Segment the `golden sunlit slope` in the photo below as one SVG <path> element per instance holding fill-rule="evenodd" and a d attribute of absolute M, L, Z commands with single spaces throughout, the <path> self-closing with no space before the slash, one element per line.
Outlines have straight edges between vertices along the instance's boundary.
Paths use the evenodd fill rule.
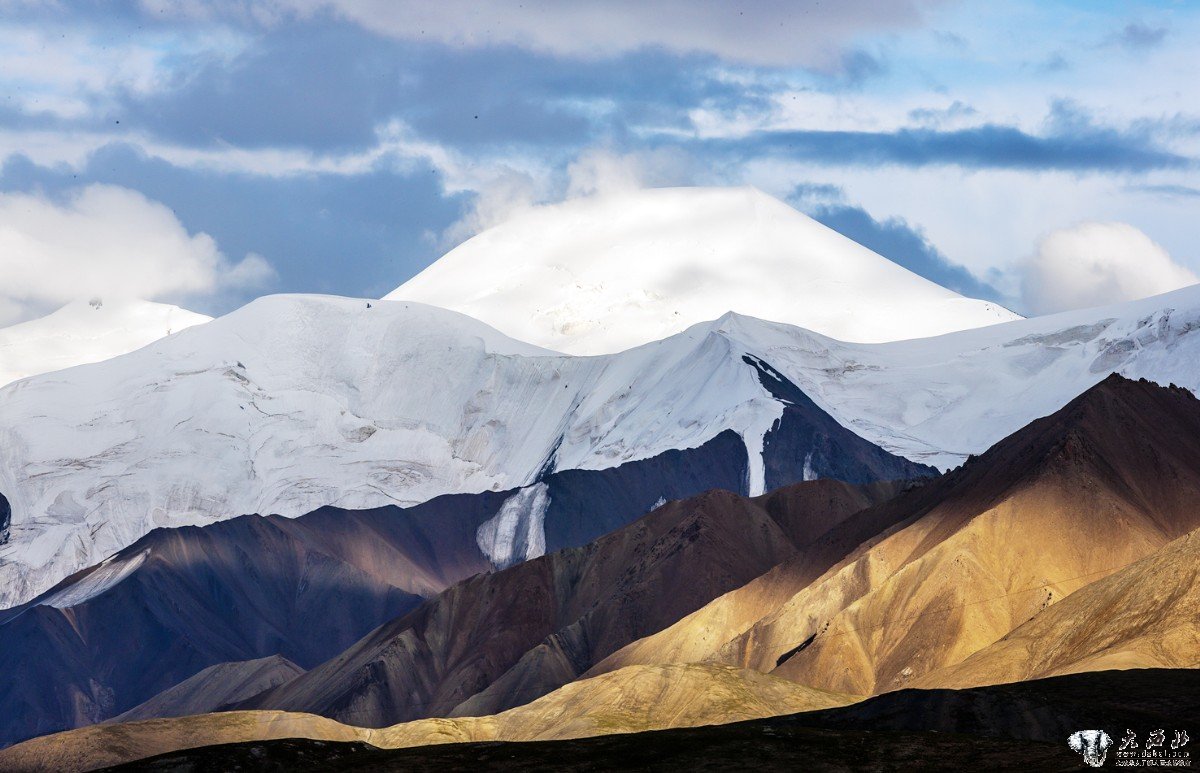
<path fill-rule="evenodd" d="M 421 720 L 381 729 L 358 728 L 308 714 L 262 711 L 241 711 L 89 727 L 34 739 L 0 752 L 0 769 L 7 771 L 85 771 L 181 749 L 218 744 L 292 737 L 331 741 L 360 741 L 383 748 L 488 740 L 514 741 L 564 739 L 678 727 L 696 727 L 847 705 L 853 698 L 810 688 L 768 675 L 708 663 L 628 668 L 596 678 L 574 682 L 530 704 L 489 717 Z"/>
<path fill-rule="evenodd" d="M 362 730 L 314 715 L 273 711 L 240 711 L 173 718 L 144 720 L 126 723 L 94 725 L 32 739 L 0 751 L 0 769 L 9 773 L 80 773 L 152 756 L 169 751 L 226 743 L 287 738 L 306 738 L 331 741 L 362 741 Z"/>
<path fill-rule="evenodd" d="M 795 560 L 720 598 L 661 632 L 627 646 L 593 668 L 592 674 L 631 663 L 703 659 L 767 671 L 803 683 L 841 692 L 869 694 L 911 685 L 926 674 L 962 662 L 1071 593 L 1149 555 L 1200 524 L 1200 404 L 1190 392 L 1112 376 L 1050 416 L 1033 423 L 942 479 L 854 517 L 861 521 L 908 518 L 877 539 L 870 539 L 812 582 Z"/>
<path fill-rule="evenodd" d="M 1193 531 L 1147 558 L 1090 585 L 1050 607 L 997 642 L 976 653 L 959 664 L 928 675 L 917 686 L 958 688 L 1011 682 L 1079 672 L 1111 669 L 1200 667 L 1200 531 Z"/>

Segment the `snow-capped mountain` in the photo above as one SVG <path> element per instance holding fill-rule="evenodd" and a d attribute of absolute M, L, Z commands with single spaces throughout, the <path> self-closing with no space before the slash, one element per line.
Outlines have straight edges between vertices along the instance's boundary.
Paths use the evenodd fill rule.
<path fill-rule="evenodd" d="M 170 305 L 142 300 L 114 299 L 97 299 L 74 301 L 44 317 L 0 329 L 0 386 L 22 378 L 83 364 L 97 362 L 132 351 L 167 335 L 210 320 L 207 316 Z"/>
<path fill-rule="evenodd" d="M 917 275 L 824 226 L 778 200 L 752 188 L 679 188 L 649 190 L 576 200 L 533 209 L 470 239 L 388 295 L 388 299 L 422 302 L 466 313 L 517 339 L 571 354 L 611 353 L 676 334 L 694 324 L 718 318 L 728 311 L 794 325 L 845 341 L 878 342 L 924 337 L 1018 319 L 1017 315 L 993 303 L 963 297 Z"/>
<path fill-rule="evenodd" d="M 1066 312 L 925 339 L 870 345 L 839 342 L 789 326 L 739 318 L 722 326 L 732 338 L 746 342 L 827 411 L 864 438 L 902 456 L 944 468 L 958 464 L 1040 416 L 1048 415 L 1111 373 L 1185 387 L 1200 394 L 1200 284 L 1172 292 L 1112 306 Z"/>
<path fill-rule="evenodd" d="M 417 504 L 441 494 L 526 489 L 478 536 L 480 548 L 500 566 L 543 551 L 547 497 L 534 485 L 556 471 L 607 470 L 683 449 L 697 449 L 729 433 L 737 444 L 732 485 L 754 494 L 794 480 L 832 476 L 857 481 L 911 477 L 924 471 L 865 442 L 824 413 L 725 330 L 738 324 L 733 316 L 620 354 L 590 358 L 559 355 L 511 339 L 459 313 L 418 304 L 312 296 L 274 296 L 116 359 L 20 381 L 0 391 L 0 488 L 13 507 L 9 543 L 0 548 L 0 607 L 29 598 L 65 576 L 131 543 L 154 527 L 206 523 L 252 512 L 297 516 L 327 504 L 348 508 Z M 699 489 L 730 485 L 728 471 L 706 479 L 699 461 L 683 467 Z M 568 495 L 551 483 L 551 497 L 561 504 Z M 666 481 L 661 495 L 680 496 Z"/>

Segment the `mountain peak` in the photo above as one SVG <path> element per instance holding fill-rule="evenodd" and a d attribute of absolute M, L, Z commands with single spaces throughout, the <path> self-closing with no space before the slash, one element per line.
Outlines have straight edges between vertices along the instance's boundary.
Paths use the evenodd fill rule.
<path fill-rule="evenodd" d="M 1152 501 L 1156 495 L 1145 490 L 1147 481 L 1177 478 L 1182 470 L 1200 469 L 1200 402 L 1190 390 L 1173 385 L 1163 386 L 1145 379 L 1132 380 L 1114 372 L 1050 415 L 1040 418 L 1000 441 L 980 456 L 969 458 L 966 464 L 934 485 L 963 491 L 973 499 L 998 499 L 1020 481 L 1050 476 L 1068 480 L 1102 480 L 1107 487 L 1124 491 L 1124 495 Z"/>
<path fill-rule="evenodd" d="M 102 361 L 135 350 L 169 334 L 209 321 L 210 317 L 171 305 L 138 299 L 104 299 L 94 297 L 72 301 L 47 316 L 0 329 L 0 387 L 23 378 L 79 365 Z"/>
<path fill-rule="evenodd" d="M 964 298 L 899 266 L 753 187 L 734 188 L 661 188 L 572 200 L 559 204 L 532 208 L 458 246 L 385 298 L 424 302 L 467 313 L 518 339 L 572 354 L 611 353 L 665 337 L 730 312 L 792 324 L 843 340 L 873 342 L 923 337 L 1016 319 L 1014 314 L 992 303 Z"/>

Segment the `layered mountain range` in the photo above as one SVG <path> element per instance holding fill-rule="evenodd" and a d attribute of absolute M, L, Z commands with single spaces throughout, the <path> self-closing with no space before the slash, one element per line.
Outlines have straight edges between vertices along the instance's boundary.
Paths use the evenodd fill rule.
<path fill-rule="evenodd" d="M 1194 668 L 1200 660 L 1195 596 L 1200 565 L 1200 286 L 1117 306 L 1026 320 L 933 286 L 754 191 L 670 191 L 541 208 L 466 243 L 384 300 L 275 295 L 107 360 L 30 376 L 0 389 L 0 672 L 0 745 L 35 738 L 0 754 L 0 769 L 88 769 L 197 745 L 307 738 L 393 749 L 450 742 L 547 740 L 705 725 L 844 706 L 838 719 L 805 725 L 835 734 L 866 728 L 887 696 L 917 689 L 971 699 L 985 685 L 1128 668 Z M 946 729 L 931 720 L 959 698 L 918 699 L 912 733 Z M 92 305 L 60 311 L 60 319 L 102 310 Z"/>
<path fill-rule="evenodd" d="M 1112 376 L 1050 416 L 1032 423 L 968 464 L 936 480 L 905 486 L 806 482 L 754 500 L 716 491 L 671 504 L 596 542 L 465 580 L 382 626 L 316 668 L 259 682 L 263 689 L 248 700 L 229 702 L 225 690 L 262 670 L 260 663 L 209 669 L 143 704 L 132 716 L 163 711 L 185 697 L 206 714 L 157 723 L 143 721 L 17 746 L 0 757 L 39 771 L 70 748 L 137 749 L 146 754 L 208 743 L 289 737 L 354 740 L 385 748 L 469 740 L 565 738 L 741 719 L 842 704 L 901 687 L 959 688 L 1109 668 L 1190 667 L 1196 664 L 1200 473 L 1200 402 L 1187 390 Z M 908 728 L 944 715 L 945 699 L 911 703 L 902 715 Z M 843 729 L 881 715 L 874 709 L 839 721 Z"/>

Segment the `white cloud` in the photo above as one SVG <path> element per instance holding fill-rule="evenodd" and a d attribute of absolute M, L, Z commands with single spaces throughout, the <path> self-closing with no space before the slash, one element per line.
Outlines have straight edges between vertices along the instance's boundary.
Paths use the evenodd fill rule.
<path fill-rule="evenodd" d="M 0 194 L 0 319 L 0 323 L 12 322 L 77 298 L 94 296 L 157 299 L 183 299 L 210 295 L 228 289 L 257 285 L 275 273 L 265 259 L 253 253 L 235 265 L 225 258 L 210 235 L 189 233 L 169 208 L 132 190 L 115 186 L 93 185 L 72 191 L 62 202 L 41 195 L 18 193 Z"/>
<path fill-rule="evenodd" d="M 697 177 L 692 159 L 680 150 L 668 149 L 623 154 L 601 147 L 586 149 L 568 163 L 564 174 L 534 163 L 525 163 L 521 169 L 505 164 L 496 164 L 476 170 L 470 178 L 459 170 L 470 167 L 441 154 L 428 153 L 446 176 L 445 185 L 448 192 L 468 191 L 475 194 L 471 209 L 434 239 L 443 248 L 452 248 L 473 236 L 535 207 L 573 198 L 616 193 L 650 187 L 695 184 Z M 481 178 L 482 169 L 489 170 L 490 177 Z"/>
<path fill-rule="evenodd" d="M 692 184 L 696 178 L 694 163 L 688 155 L 679 150 L 669 148 L 643 152 L 619 153 L 603 147 L 583 150 L 567 167 L 566 198 L 616 193 L 644 188 Z"/>
<path fill-rule="evenodd" d="M 247 36 L 220 29 L 205 30 L 203 34 L 186 34 L 167 31 L 146 31 L 136 37 L 110 37 L 70 26 L 65 21 L 35 26 L 0 23 L 0 85 L 8 99 L 7 107 L 18 108 L 28 113 L 47 113 L 66 118 L 79 118 L 93 114 L 117 93 L 144 95 L 178 86 L 178 79 L 194 71 L 198 60 L 230 60 L 246 48 Z"/>
<path fill-rule="evenodd" d="M 529 174 L 510 169 L 504 169 L 491 180 L 480 185 L 476 192 L 473 204 L 466 214 L 449 226 L 437 240 L 441 247 L 450 248 L 536 204 L 539 197 L 536 184 Z"/>
<path fill-rule="evenodd" d="M 1088 222 L 1050 233 L 1040 241 L 1037 253 L 1022 266 L 1022 292 L 1026 306 L 1034 313 L 1042 314 L 1121 302 L 1158 294 L 1196 283 L 1200 280 L 1193 272 L 1175 262 L 1163 248 L 1134 226 L 1117 222 Z"/>

